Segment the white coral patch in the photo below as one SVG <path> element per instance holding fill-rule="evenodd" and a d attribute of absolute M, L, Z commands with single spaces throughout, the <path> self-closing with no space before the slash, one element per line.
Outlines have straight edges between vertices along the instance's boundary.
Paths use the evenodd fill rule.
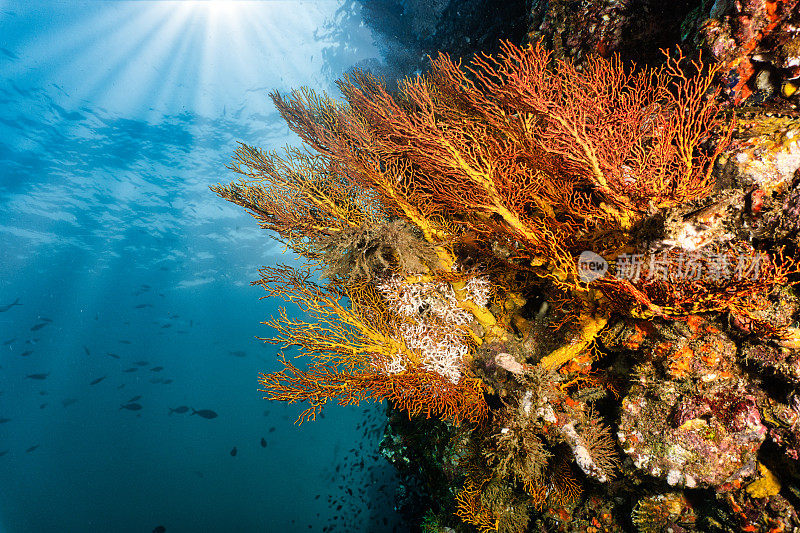
<path fill-rule="evenodd" d="M 667 483 L 671 486 L 678 484 L 681 480 L 682 476 L 680 472 L 676 469 L 671 469 L 668 473 L 666 479 Z"/>
<path fill-rule="evenodd" d="M 415 324 L 403 323 L 400 329 L 404 342 L 409 349 L 418 352 L 422 357 L 422 367 L 429 371 L 435 372 L 445 377 L 453 383 L 458 383 L 462 375 L 463 361 L 469 350 L 459 335 L 452 333 L 442 333 L 427 325 L 419 323 Z"/>

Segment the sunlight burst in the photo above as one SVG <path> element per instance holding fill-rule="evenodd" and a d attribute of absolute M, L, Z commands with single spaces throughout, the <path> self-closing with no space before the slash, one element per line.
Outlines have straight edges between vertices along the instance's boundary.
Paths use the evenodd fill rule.
<path fill-rule="evenodd" d="M 212 14 L 219 14 L 223 13 L 230 14 L 244 3 L 236 0 L 194 0 L 187 3 L 187 7 L 194 9 L 203 9 Z"/>

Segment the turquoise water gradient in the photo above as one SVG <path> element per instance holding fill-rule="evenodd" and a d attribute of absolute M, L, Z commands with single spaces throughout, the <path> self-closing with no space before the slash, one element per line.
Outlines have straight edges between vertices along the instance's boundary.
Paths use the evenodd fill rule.
<path fill-rule="evenodd" d="M 329 409 L 324 419 L 298 427 L 291 424 L 302 407 L 267 403 L 257 393 L 257 372 L 275 370 L 275 348 L 254 339 L 271 333 L 258 322 L 277 312 L 277 303 L 257 300 L 264 292 L 249 286 L 259 265 L 293 261 L 240 210 L 212 195 L 207 186 L 235 178 L 225 167 L 238 140 L 272 149 L 296 142 L 267 99 L 267 92 L 306 85 L 331 92 L 334 79 L 350 68 L 378 55 L 354 11 L 337 1 L 194 2 L 0 1 L 0 310 L 19 299 L 0 316 L 0 532 L 149 532 L 162 525 L 168 533 L 218 531 L 380 531 L 391 501 L 388 466 L 373 456 L 378 430 L 364 437 L 363 420 L 377 421 L 379 408 Z M 179 406 L 214 410 L 220 416 L 210 419 L 168 411 Z"/>

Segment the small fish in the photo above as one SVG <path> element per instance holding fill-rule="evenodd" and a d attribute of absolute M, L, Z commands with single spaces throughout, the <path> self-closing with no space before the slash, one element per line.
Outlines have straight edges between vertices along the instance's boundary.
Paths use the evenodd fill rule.
<path fill-rule="evenodd" d="M 152 533 L 164 533 L 166 532 L 166 528 L 162 525 L 160 525 L 153 529 Z"/>
<path fill-rule="evenodd" d="M 193 412 L 192 412 L 190 416 L 196 414 L 201 417 L 208 419 L 212 419 L 217 417 L 219 415 L 215 412 L 207 409 L 199 410 L 192 409 Z"/>
<path fill-rule="evenodd" d="M 237 454 L 237 448 L 235 445 L 230 452 L 230 455 L 235 457 Z"/>
<path fill-rule="evenodd" d="M 267 445 L 267 441 L 262 436 L 260 443 L 262 448 L 265 448 Z"/>
<path fill-rule="evenodd" d="M 38 316 L 37 318 L 42 321 L 50 323 L 51 321 L 52 323 L 52 319 L 46 317 Z"/>
<path fill-rule="evenodd" d="M 234 356 L 237 357 L 244 357 L 246 356 L 246 352 L 244 351 L 238 350 L 236 351 L 230 351 L 229 354 Z"/>
<path fill-rule="evenodd" d="M 139 304 L 134 307 L 137 309 L 141 309 L 150 307 L 154 307 L 153 306 L 152 304 Z"/>
<path fill-rule="evenodd" d="M 95 385 L 99 383 L 104 380 L 107 376 L 104 375 L 104 376 L 94 379 L 90 384 L 91 385 Z"/>
<path fill-rule="evenodd" d="M 147 361 L 137 361 L 132 364 L 139 366 L 146 366 L 150 363 Z"/>
<path fill-rule="evenodd" d="M 173 379 L 165 379 L 160 382 L 163 384 L 169 384 L 173 383 Z"/>
<path fill-rule="evenodd" d="M 28 356 L 33 353 L 33 350 L 27 350 L 23 352 L 20 355 L 24 357 L 27 356 Z"/>
<path fill-rule="evenodd" d="M 5 451 L 0 451 L 0 457 L 8 453 L 11 450 L 3 450 Z"/>
<path fill-rule="evenodd" d="M 172 324 L 171 324 L 167 323 L 169 324 L 165 324 L 160 327 L 163 329 L 172 327 Z"/>
<path fill-rule="evenodd" d="M 138 370 L 138 368 L 136 367 L 133 367 L 123 370 L 123 372 L 128 373 L 134 372 Z"/>
<path fill-rule="evenodd" d="M 19 303 L 19 298 L 18 298 L 12 303 L 7 305 L 1 306 L 0 307 L 0 312 L 5 312 L 17 305 L 23 305 Z"/>
<path fill-rule="evenodd" d="M 16 339 L 17 338 L 14 338 L 7 340 L 3 342 L 3 346 L 7 346 L 14 342 Z"/>
<path fill-rule="evenodd" d="M 125 403 L 132 403 L 137 401 L 141 399 L 142 397 L 141 395 L 137 395 L 132 398 L 128 400 L 129 401 Z"/>
<path fill-rule="evenodd" d="M 123 409 L 127 409 L 133 411 L 137 411 L 142 409 L 142 405 L 138 403 L 129 403 L 121 405 L 120 410 Z"/>
<path fill-rule="evenodd" d="M 108 352 L 107 351 L 107 355 L 116 359 L 120 359 L 120 356 L 114 353 Z"/>
<path fill-rule="evenodd" d="M 37 374 L 32 374 L 25 376 L 28 378 L 38 380 L 42 380 L 46 379 L 49 374 L 50 373 L 35 373 Z"/>
<path fill-rule="evenodd" d="M 36 331 L 50 324 L 47 322 L 41 322 L 43 323 L 36 324 L 30 328 L 30 331 Z"/>
<path fill-rule="evenodd" d="M 40 445 L 37 444 L 32 446 L 27 449 L 26 448 L 26 453 L 29 453 L 37 449 Z"/>
<path fill-rule="evenodd" d="M 0 424 L 9 422 L 12 419 L 8 418 L 0 418 Z"/>
<path fill-rule="evenodd" d="M 173 413 L 183 414 L 189 411 L 189 407 L 187 406 L 180 406 L 176 408 L 171 408 L 170 407 L 169 412 L 170 416 Z"/>
<path fill-rule="evenodd" d="M 66 407 L 75 403 L 79 400 L 78 399 L 72 398 L 68 398 L 63 400 L 62 401 L 62 406 L 65 407 Z"/>
<path fill-rule="evenodd" d="M 90 351 L 88 347 L 84 346 L 83 347 L 86 355 L 88 356 L 90 355 Z"/>
<path fill-rule="evenodd" d="M 119 340 L 120 343 L 125 344 L 131 344 L 133 343 L 129 340 L 121 339 L 123 340 Z"/>
<path fill-rule="evenodd" d="M 276 431 L 276 426 L 275 428 L 274 426 L 269 428 L 269 433 L 271 433 L 275 431 Z"/>
<path fill-rule="evenodd" d="M 158 372 L 162 370 L 163 370 L 164 367 L 162 366 L 157 366 L 150 369 L 150 371 L 154 372 Z"/>
<path fill-rule="evenodd" d="M 40 409 L 44 409 L 48 404 L 49 403 L 44 403 L 40 404 Z"/>

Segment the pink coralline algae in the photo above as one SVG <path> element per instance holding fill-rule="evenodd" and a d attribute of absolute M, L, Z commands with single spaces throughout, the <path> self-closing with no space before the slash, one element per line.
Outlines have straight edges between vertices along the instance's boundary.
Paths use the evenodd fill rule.
<path fill-rule="evenodd" d="M 635 466 L 655 477 L 665 479 L 671 486 L 715 486 L 747 477 L 755 471 L 757 452 L 768 431 L 763 424 L 754 397 L 748 395 L 742 383 L 735 380 L 700 385 L 699 391 L 690 383 L 681 384 L 642 376 L 623 401 L 623 410 L 618 436 L 623 449 L 632 459 Z"/>
<path fill-rule="evenodd" d="M 768 97 L 775 93 L 783 80 L 796 78 L 800 73 L 800 41 L 797 28 L 798 17 L 797 10 L 798 0 L 717 0 L 706 14 L 708 18 L 700 18 L 695 40 L 718 61 L 727 65 L 729 69 L 727 89 L 735 103 L 740 103 L 756 92 L 761 92 Z"/>

